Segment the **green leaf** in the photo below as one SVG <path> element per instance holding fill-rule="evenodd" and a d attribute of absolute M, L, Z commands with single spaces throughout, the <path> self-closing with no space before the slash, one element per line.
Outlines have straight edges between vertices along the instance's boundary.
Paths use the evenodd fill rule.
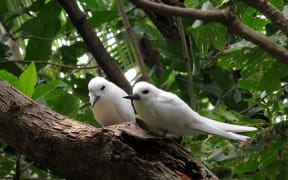
<path fill-rule="evenodd" d="M 12 11 L 10 11 L 4 14 L 3 16 L 3 20 L 6 24 L 7 21 L 13 20 L 12 19 L 17 17 L 21 15 L 27 11 L 27 9 L 25 8 L 19 8 L 19 9 Z"/>
<path fill-rule="evenodd" d="M 30 39 L 26 48 L 26 54 L 25 59 L 30 60 L 48 60 L 50 56 L 52 51 L 51 52 L 51 47 L 52 41 L 46 40 L 34 39 Z"/>
<path fill-rule="evenodd" d="M 257 172 L 256 170 L 255 174 L 254 172 L 252 173 L 248 173 L 247 175 L 243 175 L 239 176 L 242 177 L 239 179 L 252 180 L 267 180 L 267 179 L 263 173 L 264 172 Z"/>
<path fill-rule="evenodd" d="M 264 151 L 260 154 L 261 158 L 260 165 L 264 167 L 271 165 L 277 158 L 278 154 L 281 149 L 283 150 L 286 149 L 287 144 L 287 140 L 286 139 L 284 140 L 280 140 L 275 142 L 271 142 L 270 145 L 265 148 L 265 151 Z"/>
<path fill-rule="evenodd" d="M 19 80 L 20 86 L 22 90 L 23 93 L 29 97 L 32 97 L 33 91 L 34 93 L 34 88 L 36 84 L 37 80 L 37 75 L 36 68 L 34 63 L 33 61 L 21 75 L 20 74 Z"/>
<path fill-rule="evenodd" d="M 77 42 L 69 46 L 62 46 L 59 50 L 61 54 L 61 59 L 64 63 L 65 64 L 76 64 L 77 62 L 77 58 L 78 58 L 84 54 L 87 51 L 84 43 L 82 42 Z"/>
<path fill-rule="evenodd" d="M 210 24 L 203 25 L 196 28 L 188 28 L 188 32 L 190 32 L 192 33 L 196 43 L 197 48 L 199 51 L 201 57 L 207 56 L 209 50 L 213 47 L 214 47 L 219 50 L 224 48 L 226 43 L 227 30 L 226 29 L 224 26 L 218 23 L 208 23 Z"/>
<path fill-rule="evenodd" d="M 5 70 L 0 70 L 0 78 L 8 82 L 12 85 L 19 90 L 21 90 L 21 88 L 19 84 L 19 81 L 17 77 L 10 73 Z"/>
<path fill-rule="evenodd" d="M 119 17 L 118 15 L 118 11 L 106 10 L 98 10 L 93 13 L 93 16 L 90 21 L 92 23 L 93 27 L 98 27 L 104 23 L 110 22 L 111 21 Z"/>
<path fill-rule="evenodd" d="M 55 80 L 51 80 L 53 81 L 50 81 L 46 83 L 39 84 L 35 89 L 35 92 L 33 94 L 33 98 L 37 100 L 39 98 L 43 96 L 45 96 L 56 89 L 57 88 L 67 88 L 68 86 L 67 84 L 61 81 Z"/>
<path fill-rule="evenodd" d="M 211 27 L 211 32 L 212 34 L 210 35 L 214 46 L 216 49 L 220 50 L 224 48 L 227 40 L 226 39 L 227 35 L 227 31 L 226 27 L 225 27 L 222 25 L 218 23 L 219 24 L 213 24 L 215 25 Z"/>
<path fill-rule="evenodd" d="M 278 71 L 277 67 L 278 65 L 274 62 L 276 61 L 268 60 L 262 60 L 261 64 L 257 62 L 251 64 L 246 68 L 241 71 L 241 77 L 239 80 L 239 87 L 241 87 L 247 89 L 251 89 L 257 91 L 265 91 L 269 93 L 274 91 L 280 88 L 281 87 L 280 82 L 280 77 L 277 71 Z"/>
<path fill-rule="evenodd" d="M 69 94 L 61 89 L 54 89 L 56 90 L 52 91 L 49 93 L 44 97 L 43 97 L 48 106 L 54 110 L 59 113 L 67 116 L 71 118 L 74 118 L 77 114 L 79 107 L 80 101 L 79 97 L 76 96 L 72 94 Z"/>
<path fill-rule="evenodd" d="M 29 39 L 28 44 L 26 48 L 26 54 L 25 59 L 32 60 L 48 60 L 50 56 L 52 51 L 51 49 L 52 41 L 55 37 L 55 36 L 60 29 L 61 26 L 59 18 L 59 15 L 61 11 L 61 7 L 57 1 L 50 1 L 44 6 L 40 6 L 41 8 L 38 16 L 25 22 L 21 27 L 22 33 L 22 35 L 27 36 L 33 36 L 33 38 Z"/>
<path fill-rule="evenodd" d="M 263 18 L 259 15 L 256 13 L 259 13 L 255 10 L 257 9 L 251 8 L 253 7 L 248 7 L 245 11 L 245 16 L 243 16 L 241 17 L 241 21 L 250 27 L 256 30 L 258 30 L 260 31 L 265 29 L 265 25 L 269 23 L 269 21 L 267 19 Z"/>
<path fill-rule="evenodd" d="M 256 155 L 252 155 L 248 158 L 250 159 L 246 162 L 240 163 L 236 165 L 235 173 L 236 172 L 238 174 L 242 174 L 246 173 L 255 172 L 257 170 L 259 163 L 258 156 Z"/>
<path fill-rule="evenodd" d="M 229 70 L 233 69 L 236 70 L 240 69 L 246 66 L 247 62 L 250 59 L 245 59 L 245 56 L 243 52 L 244 51 L 246 50 L 243 48 L 241 49 L 232 49 L 231 52 L 227 53 L 220 57 L 218 61 L 218 65 L 223 68 Z"/>
<path fill-rule="evenodd" d="M 11 176 L 12 174 L 11 172 L 16 169 L 14 168 L 15 164 L 15 160 L 14 158 L 10 156 L 10 157 L 5 154 L 4 153 L 4 157 L 2 157 L 3 155 L 0 156 L 0 178 L 6 177 L 7 176 Z"/>
<path fill-rule="evenodd" d="M 201 5 L 199 1 L 200 0 L 195 0 L 197 1 L 193 0 L 193 1 L 189 0 L 185 0 L 184 3 L 185 3 L 185 7 L 189 8 L 187 7 L 192 8 L 196 8 L 200 6 Z"/>

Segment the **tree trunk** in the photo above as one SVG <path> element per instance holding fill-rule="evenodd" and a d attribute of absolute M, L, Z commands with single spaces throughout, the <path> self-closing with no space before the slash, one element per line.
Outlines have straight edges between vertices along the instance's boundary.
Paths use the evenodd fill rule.
<path fill-rule="evenodd" d="M 96 128 L 78 121 L 69 119 L 28 98 L 2 80 L 0 80 L 0 137 L 9 145 L 44 168 L 50 169 L 54 173 L 68 179 L 165 179 L 217 179 L 202 163 L 185 150 L 179 145 L 171 140 L 167 139 L 153 137 L 140 128 L 137 124 L 131 123 L 125 123 L 113 126 L 102 128 Z"/>

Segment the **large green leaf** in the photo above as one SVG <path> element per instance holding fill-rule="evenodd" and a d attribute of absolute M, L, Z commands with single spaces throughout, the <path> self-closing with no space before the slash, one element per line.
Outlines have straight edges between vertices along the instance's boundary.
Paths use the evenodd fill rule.
<path fill-rule="evenodd" d="M 229 70 L 233 69 L 234 70 L 238 70 L 244 68 L 249 62 L 253 57 L 247 58 L 247 57 L 244 52 L 248 49 L 244 48 L 239 49 L 236 47 L 232 49 L 231 50 L 231 51 L 225 54 L 219 58 L 218 62 L 219 66 L 225 69 Z"/>
<path fill-rule="evenodd" d="M 109 22 L 110 22 L 115 19 L 118 18 L 119 18 L 118 11 L 108 10 L 98 10 L 93 13 L 93 16 L 90 21 L 94 27 L 98 27 L 103 24 Z M 117 19 L 120 20 L 122 19 Z"/>
<path fill-rule="evenodd" d="M 19 84 L 23 93 L 27 95 L 29 97 L 31 97 L 34 91 L 35 86 L 37 81 L 37 75 L 36 68 L 34 63 L 33 61 L 21 75 L 20 74 L 19 80 Z"/>
<path fill-rule="evenodd" d="M 76 116 L 79 109 L 80 100 L 79 97 L 76 96 L 72 94 L 69 94 L 61 89 L 54 89 L 56 90 L 52 91 L 45 96 L 44 99 L 46 104 L 54 110 L 59 113 L 67 116 L 71 118 L 73 118 Z"/>
<path fill-rule="evenodd" d="M 10 73 L 5 70 L 0 70 L 0 78 L 4 80 L 5 80 L 11 84 L 16 88 L 19 90 L 21 90 L 19 83 L 19 81 L 17 77 Z"/>
<path fill-rule="evenodd" d="M 188 31 L 192 33 L 195 40 L 197 49 L 199 50 L 199 54 L 201 57 L 206 56 L 209 50 L 214 47 L 215 48 L 219 50 L 223 49 L 225 47 L 226 41 L 226 35 L 227 37 L 226 31 L 227 31 L 225 27 L 222 25 L 218 23 L 208 23 L 210 24 L 203 25 L 196 28 L 188 28 Z"/>
<path fill-rule="evenodd" d="M 86 47 L 84 43 L 80 41 L 81 42 L 77 42 L 69 46 L 62 46 L 59 50 L 61 54 L 61 58 L 60 58 L 64 63 L 65 64 L 77 64 L 77 59 L 81 56 L 87 51 Z"/>
<path fill-rule="evenodd" d="M 28 42 L 25 59 L 34 60 L 48 60 L 51 54 L 51 47 L 52 41 L 55 37 L 55 36 L 60 29 L 60 24 L 59 15 L 61 11 L 61 7 L 58 2 L 53 0 L 44 5 L 46 6 L 41 6 L 41 8 L 38 16 L 25 22 L 21 27 L 22 33 L 25 36 L 32 37 Z"/>
<path fill-rule="evenodd" d="M 35 91 L 33 95 L 33 98 L 37 100 L 39 98 L 45 96 L 56 89 L 57 88 L 62 88 L 60 89 L 66 88 L 69 86 L 65 83 L 61 81 L 56 80 L 52 80 L 46 83 L 39 84 L 35 89 Z"/>
<path fill-rule="evenodd" d="M 259 163 L 258 156 L 253 154 L 254 155 L 251 155 L 248 161 L 248 162 L 241 163 L 237 165 L 236 166 L 236 170 L 235 168 L 236 173 L 241 174 L 255 172 L 257 170 Z"/>
<path fill-rule="evenodd" d="M 20 74 L 19 81 L 17 77 L 10 73 L 4 70 L 0 70 L 0 78 L 5 80 L 11 84 L 23 93 L 29 97 L 31 97 L 34 91 L 34 88 L 36 84 L 37 80 L 37 74 L 36 70 L 35 65 L 34 63 L 31 63 L 21 75 Z"/>
<path fill-rule="evenodd" d="M 26 49 L 27 54 L 25 58 L 25 59 L 30 60 L 36 60 L 34 61 L 41 60 L 48 60 L 51 54 L 51 47 L 52 41 L 48 40 L 32 39 L 30 39 Z"/>
<path fill-rule="evenodd" d="M 243 88 L 248 89 L 259 91 L 265 91 L 269 93 L 274 91 L 280 88 L 281 84 L 280 83 L 279 69 L 276 68 L 282 68 L 274 62 L 276 61 L 266 60 L 262 60 L 262 62 L 260 63 L 254 62 L 256 63 L 252 63 L 246 68 L 241 71 L 241 77 L 239 80 L 239 86 Z"/>

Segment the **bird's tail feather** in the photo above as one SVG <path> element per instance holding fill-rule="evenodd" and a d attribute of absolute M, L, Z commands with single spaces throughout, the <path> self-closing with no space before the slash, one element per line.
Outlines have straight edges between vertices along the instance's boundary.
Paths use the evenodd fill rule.
<path fill-rule="evenodd" d="M 196 123 L 198 124 L 193 124 L 193 129 L 199 131 L 203 132 L 204 133 L 217 135 L 231 139 L 236 140 L 246 141 L 246 140 L 250 138 L 247 136 L 241 135 L 231 132 L 227 132 L 224 130 L 217 127 L 209 126 L 211 125 L 200 123 Z"/>
<path fill-rule="evenodd" d="M 236 125 L 220 122 L 204 117 L 202 117 L 204 122 L 208 124 L 209 124 L 213 127 L 218 127 L 216 128 L 221 129 L 228 132 L 245 132 L 258 130 L 256 129 L 258 128 L 246 126 Z"/>

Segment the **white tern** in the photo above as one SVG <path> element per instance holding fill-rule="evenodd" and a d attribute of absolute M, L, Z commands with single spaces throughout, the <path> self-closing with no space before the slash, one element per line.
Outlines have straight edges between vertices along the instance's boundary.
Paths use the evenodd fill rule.
<path fill-rule="evenodd" d="M 221 136 L 226 138 L 238 140 L 246 141 L 249 137 L 238 134 L 235 133 L 240 132 L 244 132 L 257 130 L 257 128 L 245 126 L 235 125 L 230 124 L 216 121 L 202 116 L 193 110 L 182 100 L 176 95 L 157 88 L 153 85 L 146 82 L 139 82 L 134 85 L 133 90 L 133 94 L 123 98 L 129 99 L 133 99 L 133 103 L 137 113 L 139 114 L 142 119 L 151 129 L 155 131 L 162 132 L 165 137 L 166 132 L 171 135 L 178 136 L 190 136 L 194 134 L 212 134 Z"/>
<path fill-rule="evenodd" d="M 116 124 L 127 121 L 135 121 L 134 112 L 131 101 L 131 100 L 121 98 L 128 94 L 123 90 L 113 83 L 107 80 L 102 77 L 96 77 L 91 79 L 88 85 L 89 94 L 91 107 L 94 115 L 97 121 L 101 123 L 104 127 L 105 126 Z"/>

